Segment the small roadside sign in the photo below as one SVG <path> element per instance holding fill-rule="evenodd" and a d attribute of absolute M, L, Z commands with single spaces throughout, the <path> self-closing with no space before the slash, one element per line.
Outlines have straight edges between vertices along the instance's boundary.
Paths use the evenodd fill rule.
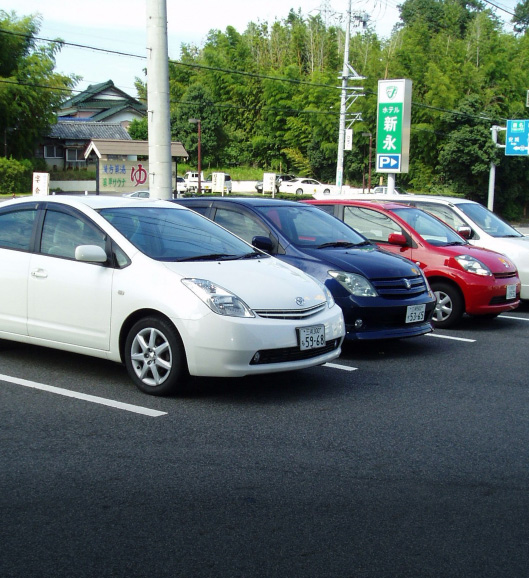
<path fill-rule="evenodd" d="M 507 120 L 507 126 L 505 152 L 506 156 L 529 156 L 529 120 Z"/>

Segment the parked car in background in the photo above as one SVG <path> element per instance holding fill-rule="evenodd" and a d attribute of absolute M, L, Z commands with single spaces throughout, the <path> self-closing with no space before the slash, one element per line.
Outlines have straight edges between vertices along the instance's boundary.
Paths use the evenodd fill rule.
<path fill-rule="evenodd" d="M 274 192 L 278 193 L 280 189 L 280 186 L 283 181 L 290 181 L 298 178 L 294 175 L 288 174 L 280 174 L 276 176 L 276 187 L 275 185 L 276 191 Z M 263 181 L 258 181 L 255 186 L 256 191 L 261 194 L 263 193 Z"/>
<path fill-rule="evenodd" d="M 372 193 L 377 194 L 388 194 L 388 187 L 386 186 L 376 186 L 372 191 Z M 399 187 L 394 187 L 393 195 L 394 194 L 407 194 L 407 192 L 403 189 Z"/>
<path fill-rule="evenodd" d="M 415 206 L 431 213 L 449 225 L 469 241 L 472 245 L 489 249 L 506 255 L 514 264 L 517 268 L 521 283 L 521 300 L 529 300 L 529 237 L 525 236 L 488 209 L 479 203 L 462 198 L 429 196 L 430 195 L 399 195 L 394 198 L 397 202 Z M 388 196 L 383 198 L 388 201 Z"/>
<path fill-rule="evenodd" d="M 518 307 L 520 296 L 520 280 L 515 266 L 505 255 L 471 245 L 446 224 L 430 214 L 415 207 L 398 204 L 392 201 L 358 201 L 340 200 L 318 201 L 306 200 L 308 204 L 314 205 L 344 222 L 384 249 L 409 259 L 422 268 L 437 299 L 436 309 L 432 319 L 433 325 L 443 329 L 457 324 L 465 314 L 491 317 Z"/>
<path fill-rule="evenodd" d="M 213 192 L 214 185 L 213 180 L 213 174 L 210 174 L 202 181 L 201 186 L 203 192 L 209 192 L 207 193 Z M 232 182 L 231 177 L 228 173 L 224 173 L 224 181 L 223 192 L 228 194 L 232 192 Z"/>
<path fill-rule="evenodd" d="M 176 192 L 177 194 L 181 194 L 187 192 L 187 186 L 184 177 L 178 176 L 176 178 Z"/>
<path fill-rule="evenodd" d="M 329 194 L 334 187 L 333 185 L 324 184 L 314 179 L 308 178 L 298 178 L 287 181 L 283 181 L 280 185 L 279 192 L 284 193 L 288 193 L 298 195 L 312 195 L 319 192 L 325 194 Z"/>
<path fill-rule="evenodd" d="M 184 179 L 186 186 L 186 192 L 193 193 L 198 192 L 198 182 L 199 172 L 187 171 L 185 174 Z M 200 173 L 201 187 L 202 189 L 202 183 L 204 180 L 204 176 L 202 172 Z"/>
<path fill-rule="evenodd" d="M 150 194 L 149 190 L 139 190 L 141 191 L 136 191 L 128 193 L 125 193 L 121 196 L 125 197 L 134 198 L 149 198 Z"/>
<path fill-rule="evenodd" d="M 435 308 L 436 299 L 419 267 L 402 257 L 389 254 L 343 223 L 314 207 L 297 202 L 258 197 L 235 198 L 221 197 L 186 198 L 173 201 L 196 211 L 228 229 L 248 242 L 285 262 L 297 267 L 326 285 L 343 311 L 348 339 L 385 339 L 411 337 L 425 334 L 432 330 L 430 319 Z"/>
<path fill-rule="evenodd" d="M 179 386 L 185 375 L 231 377 L 295 370 L 325 363 L 339 356 L 344 333 L 343 314 L 327 289 L 312 277 L 267 255 L 200 215 L 167 201 L 104 196 L 59 196 L 6 200 L 0 207 L 0 259 L 4 273 L 0 287 L 0 338 L 123 362 L 133 382 L 144 392 L 158 396 L 171 393 Z"/>

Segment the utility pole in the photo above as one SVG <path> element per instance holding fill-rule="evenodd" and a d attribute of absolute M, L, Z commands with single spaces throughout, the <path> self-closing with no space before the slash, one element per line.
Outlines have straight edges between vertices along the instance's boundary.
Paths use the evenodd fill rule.
<path fill-rule="evenodd" d="M 490 167 L 489 178 L 488 199 L 487 208 L 493 212 L 494 200 L 495 178 L 496 166 L 492 160 Z M 506 127 L 502 127 L 497 125 L 492 125 L 491 130 L 493 143 L 499 148 L 505 148 L 505 145 L 498 145 L 498 132 L 507 130 Z"/>
<path fill-rule="evenodd" d="M 166 0 L 147 0 L 147 67 L 148 123 L 149 179 L 150 198 L 168 199 L 172 198 L 172 167 L 170 121 L 168 53 L 167 26 L 167 13 Z"/>
<path fill-rule="evenodd" d="M 346 29 L 343 66 L 341 78 L 341 92 L 338 147 L 336 178 L 336 186 L 340 195 L 342 191 L 343 181 L 344 147 L 345 139 L 346 120 L 349 120 L 349 129 L 356 120 L 361 120 L 361 113 L 354 113 L 346 119 L 348 105 L 352 104 L 360 96 L 362 96 L 363 87 L 348 87 L 348 79 L 363 80 L 366 78 L 359 75 L 349 64 L 349 54 L 350 30 L 352 17 L 351 8 L 351 0 L 348 0 L 348 8 L 346 20 Z M 368 19 L 367 15 L 365 14 L 355 14 L 354 19 L 365 26 Z"/>

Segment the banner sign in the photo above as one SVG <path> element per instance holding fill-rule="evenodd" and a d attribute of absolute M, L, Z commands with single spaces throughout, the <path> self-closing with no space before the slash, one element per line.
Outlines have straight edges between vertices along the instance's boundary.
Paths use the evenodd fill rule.
<path fill-rule="evenodd" d="M 412 81 L 408 79 L 400 79 L 398 80 L 379 80 L 378 87 L 377 131 L 376 146 L 376 171 L 384 173 L 403 173 L 409 171 L 409 149 L 410 141 Z"/>

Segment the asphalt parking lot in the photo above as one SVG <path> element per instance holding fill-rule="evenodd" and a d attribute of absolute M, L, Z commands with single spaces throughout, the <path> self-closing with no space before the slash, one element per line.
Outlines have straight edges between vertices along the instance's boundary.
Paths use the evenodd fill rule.
<path fill-rule="evenodd" d="M 529 381 L 527 377 L 529 305 L 489 322 L 466 318 L 459 328 L 389 343 L 349 344 L 334 364 L 294 373 L 239 380 L 192 379 L 179 396 L 158 399 L 144 395 L 131 384 L 123 367 L 108 362 L 24 345 L 4 344 L 0 350 L 0 437 L 0 509 L 2 513 L 0 567 L 1 577 L 176 577 L 485 577 L 526 578 L 529 566 Z"/>

